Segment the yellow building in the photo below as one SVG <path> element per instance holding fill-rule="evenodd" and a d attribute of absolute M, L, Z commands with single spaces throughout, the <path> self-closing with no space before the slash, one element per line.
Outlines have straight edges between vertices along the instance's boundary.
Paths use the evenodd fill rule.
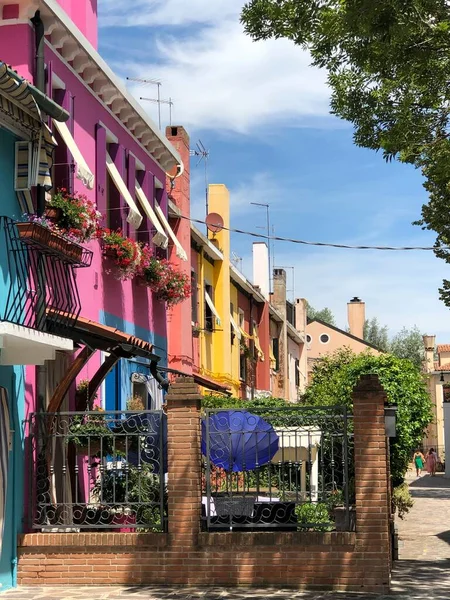
<path fill-rule="evenodd" d="M 276 394 L 294 402 L 302 388 L 298 374 L 301 363 L 304 335 L 296 331 L 294 325 L 287 322 L 286 307 L 282 310 L 281 325 L 274 334 L 270 326 L 275 309 L 269 303 L 269 296 L 263 285 L 255 286 L 230 262 L 230 205 L 229 192 L 224 185 L 209 185 L 209 214 L 219 214 L 223 222 L 223 229 L 205 234 L 191 225 L 192 287 L 193 368 L 196 381 L 207 391 L 216 391 L 242 398 L 250 398 Z M 273 353 L 274 341 L 281 342 L 277 345 L 279 359 L 275 360 Z M 286 341 L 279 340 L 279 331 L 286 331 Z M 282 378 L 283 383 L 280 387 L 273 384 Z M 278 294 L 274 299 L 281 301 L 282 295 Z M 286 301 L 284 288 L 284 306 Z"/>

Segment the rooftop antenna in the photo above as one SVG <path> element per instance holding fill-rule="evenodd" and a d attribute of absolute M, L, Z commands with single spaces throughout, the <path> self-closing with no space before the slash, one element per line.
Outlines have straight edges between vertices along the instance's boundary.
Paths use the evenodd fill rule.
<path fill-rule="evenodd" d="M 292 303 L 295 304 L 295 267 L 291 266 L 277 266 L 273 268 L 277 268 L 280 269 L 291 270 L 292 272 L 292 289 L 288 289 L 285 291 L 289 292 L 292 292 Z"/>
<path fill-rule="evenodd" d="M 161 131 L 161 96 L 160 89 L 163 81 L 156 79 L 149 79 L 134 77 L 129 77 L 125 78 L 129 81 L 132 81 L 140 83 L 144 85 L 157 85 L 157 99 L 153 100 L 158 104 L 158 116 L 159 128 Z"/>
<path fill-rule="evenodd" d="M 205 184 L 205 191 L 206 211 L 206 215 L 210 214 L 209 213 L 208 194 L 208 161 L 210 153 L 209 150 L 206 149 L 201 140 L 198 140 L 197 144 L 195 149 L 190 149 L 190 156 L 194 156 L 198 158 L 196 166 L 200 165 L 202 161 L 204 162 Z"/>
<path fill-rule="evenodd" d="M 161 104 L 165 104 L 169 105 L 169 124 L 171 127 L 172 123 L 172 109 L 174 102 L 173 104 L 172 98 L 168 97 L 170 98 L 167 100 L 158 98 L 158 99 L 147 98 L 145 97 L 140 97 L 140 100 L 151 102 L 157 104 L 158 104 L 159 123 L 159 127 L 161 130 Z"/>
<path fill-rule="evenodd" d="M 232 261 L 238 269 L 242 272 L 242 268 L 243 258 L 233 251 L 232 252 Z"/>

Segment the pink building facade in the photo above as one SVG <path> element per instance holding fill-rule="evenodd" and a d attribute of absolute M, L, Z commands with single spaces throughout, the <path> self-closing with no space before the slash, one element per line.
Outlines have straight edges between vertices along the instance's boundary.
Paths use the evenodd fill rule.
<path fill-rule="evenodd" d="M 17 2 L 0 2 L 0 57 L 23 77 L 36 84 L 39 65 L 35 60 L 39 27 L 43 27 L 43 48 L 45 76 L 45 93 L 64 108 L 70 115 L 66 130 L 61 131 L 48 121 L 58 143 L 53 164 L 53 189 L 63 187 L 70 191 L 84 194 L 96 204 L 103 217 L 102 226 L 120 230 L 132 239 L 149 244 L 156 256 L 189 265 L 188 256 L 182 256 L 182 246 L 187 236 L 186 253 L 190 251 L 189 222 L 182 224 L 175 210 L 168 216 L 167 173 L 176 182 L 175 176 L 183 173 L 181 154 L 186 155 L 182 136 L 172 136 L 180 147 L 180 154 L 126 90 L 97 53 L 97 0 L 21 0 Z M 104 256 L 99 239 L 86 245 L 94 253 L 90 267 L 77 270 L 76 280 L 83 323 L 111 332 L 116 330 L 148 344 L 161 367 L 168 367 L 168 317 L 166 305 L 135 280 L 119 280 L 113 262 Z M 163 393 L 155 375 L 151 359 L 131 353 L 116 362 L 98 390 L 96 402 L 108 410 L 125 410 L 128 397 L 138 393 L 133 378 L 134 373 L 142 374 L 140 392 L 144 389 L 146 408 L 158 408 L 163 400 Z M 56 359 L 40 367 L 27 366 L 25 380 L 25 417 L 38 410 L 48 410 L 53 395 L 73 363 L 80 357 L 79 353 L 57 353 Z M 109 357 L 108 352 L 95 348 L 79 370 L 74 383 L 92 379 Z M 59 403 L 60 410 L 73 410 L 77 408 L 76 387 L 73 383 Z M 188 211 L 188 193 L 176 190 L 173 195 L 182 213 Z M 183 357 L 191 346 L 191 341 L 181 339 L 176 353 Z M 184 318 L 182 307 L 172 310 L 172 326 Z M 16 510 L 27 513 L 23 498 L 15 497 Z M 160 209 L 167 220 L 166 224 L 154 214 L 153 209 Z M 3 586 L 10 586 L 10 576 L 1 574 Z M 77 347 L 83 348 L 83 335 L 78 331 Z M 175 244 L 177 226 L 184 237 Z M 115 177 L 107 166 L 109 156 L 114 166 Z M 189 372 L 189 365 L 180 357 L 184 370 Z M 30 493 L 25 480 L 25 496 Z M 142 380 L 148 384 L 142 389 Z"/>

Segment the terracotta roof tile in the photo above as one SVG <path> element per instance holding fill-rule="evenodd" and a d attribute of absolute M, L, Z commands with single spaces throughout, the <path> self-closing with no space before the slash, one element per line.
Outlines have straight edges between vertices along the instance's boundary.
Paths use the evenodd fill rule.
<path fill-rule="evenodd" d="M 437 348 L 437 353 L 450 352 L 450 344 L 444 344 L 442 345 L 438 345 Z"/>
<path fill-rule="evenodd" d="M 441 371 L 450 372 L 450 363 L 446 363 L 446 364 L 434 367 L 436 371 Z"/>

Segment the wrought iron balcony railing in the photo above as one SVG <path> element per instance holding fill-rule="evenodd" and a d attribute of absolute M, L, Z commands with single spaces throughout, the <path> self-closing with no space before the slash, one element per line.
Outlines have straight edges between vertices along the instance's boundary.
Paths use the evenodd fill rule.
<path fill-rule="evenodd" d="M 89 412 L 42 413 L 32 414 L 28 421 L 28 462 L 31 467 L 30 528 L 44 530 L 121 530 L 165 532 L 167 524 L 167 499 L 164 476 L 167 471 L 167 432 L 166 417 L 162 411 L 129 412 L 113 411 L 109 412 L 93 411 Z"/>
<path fill-rule="evenodd" d="M 354 496 L 353 427 L 352 417 L 345 407 L 309 407 L 296 405 L 283 408 L 252 408 L 252 413 L 240 410 L 207 409 L 202 431 L 203 437 L 202 450 L 204 456 L 202 486 L 202 512 L 204 527 L 208 530 L 255 530 L 314 531 L 351 530 L 355 527 Z"/>
<path fill-rule="evenodd" d="M 56 247 L 54 249 L 37 244 L 28 243 L 29 236 L 25 236 L 20 233 L 16 223 L 8 217 L 0 216 L 0 271 L 2 275 L 0 292 L 0 320 L 45 332 L 48 311 L 51 310 L 59 322 L 66 327 L 73 326 L 81 310 L 81 306 L 74 269 L 91 261 L 88 256 L 77 263 L 74 258 Z M 82 258 L 88 252 L 80 247 Z"/>

